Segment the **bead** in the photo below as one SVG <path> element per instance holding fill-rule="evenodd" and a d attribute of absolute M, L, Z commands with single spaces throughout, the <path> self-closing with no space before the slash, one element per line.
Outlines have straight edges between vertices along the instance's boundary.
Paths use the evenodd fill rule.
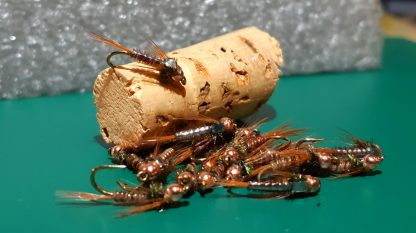
<path fill-rule="evenodd" d="M 216 161 L 211 159 L 208 159 L 204 161 L 201 165 L 202 170 L 208 171 L 215 167 L 217 165 Z"/>
<path fill-rule="evenodd" d="M 371 170 L 375 169 L 375 168 L 383 159 L 383 157 L 381 157 L 369 154 L 364 157 L 364 164 L 363 164 L 366 169 Z"/>
<path fill-rule="evenodd" d="M 167 187 L 165 192 L 164 195 L 164 199 L 170 202 L 174 202 L 179 201 L 182 196 L 184 191 L 182 187 L 178 184 L 172 184 Z"/>
<path fill-rule="evenodd" d="M 240 180 L 241 178 L 242 170 L 241 166 L 237 165 L 233 165 L 229 167 L 226 172 L 226 179 L 229 180 Z"/>
<path fill-rule="evenodd" d="M 203 171 L 199 173 L 198 178 L 198 182 L 202 187 L 204 189 L 213 187 L 215 183 L 215 179 L 209 172 Z"/>
<path fill-rule="evenodd" d="M 182 171 L 177 177 L 177 182 L 178 184 L 187 188 L 191 188 L 195 183 L 196 179 L 192 173 L 187 171 Z"/>
<path fill-rule="evenodd" d="M 320 180 L 315 177 L 309 175 L 305 175 L 304 177 L 306 181 L 308 188 L 308 192 L 310 193 L 314 193 L 319 192 L 320 188 Z"/>
<path fill-rule="evenodd" d="M 139 167 L 139 171 L 137 175 L 137 177 L 140 181 L 144 182 L 150 179 L 155 179 L 153 178 L 159 174 L 160 174 L 160 165 L 156 162 L 154 161 L 150 161 L 144 164 Z"/>
<path fill-rule="evenodd" d="M 234 132 L 236 127 L 236 125 L 232 119 L 227 117 L 224 117 L 220 119 L 220 121 L 224 126 L 224 132 L 228 134 L 230 134 Z"/>
<path fill-rule="evenodd" d="M 235 148 L 233 147 L 228 147 L 225 151 L 221 157 L 224 162 L 226 166 L 229 166 L 238 160 L 239 156 L 239 154 Z"/>

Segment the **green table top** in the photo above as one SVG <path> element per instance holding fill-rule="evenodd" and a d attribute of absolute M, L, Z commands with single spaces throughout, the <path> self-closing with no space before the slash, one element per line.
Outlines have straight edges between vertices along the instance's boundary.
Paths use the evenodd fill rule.
<path fill-rule="evenodd" d="M 107 205 L 70 205 L 60 202 L 55 196 L 56 190 L 94 191 L 89 182 L 89 170 L 96 165 L 109 163 L 105 148 L 96 141 L 99 132 L 91 93 L 0 101 L 0 132 L 2 189 L 0 193 L 1 205 L 0 229 L 4 232 L 149 232 L 154 231 L 189 232 L 227 231 L 232 232 L 373 232 L 416 232 L 415 218 L 416 202 L 416 183 L 410 171 L 416 167 L 416 156 L 412 148 L 415 142 L 416 98 L 416 44 L 399 39 L 387 39 L 385 44 L 383 69 L 374 71 L 284 77 L 265 108 L 274 118 L 262 127 L 262 132 L 289 121 L 295 127 L 307 127 L 309 135 L 330 139 L 326 145 L 336 145 L 342 134 L 341 129 L 345 129 L 364 139 L 372 139 L 383 148 L 385 159 L 377 169 L 383 172 L 379 175 L 335 180 L 321 178 L 322 188 L 318 196 L 294 200 L 276 199 L 261 200 L 240 198 L 228 198 L 225 190 L 217 190 L 203 198 L 198 195 L 191 196 L 188 206 L 165 211 L 161 213 L 154 211 L 122 219 L 114 218 L 114 214 L 126 209 Z M 134 181 L 133 175 L 127 171 L 112 171 L 100 173 L 99 178 L 107 186 L 116 187 L 114 180 L 118 177 Z"/>

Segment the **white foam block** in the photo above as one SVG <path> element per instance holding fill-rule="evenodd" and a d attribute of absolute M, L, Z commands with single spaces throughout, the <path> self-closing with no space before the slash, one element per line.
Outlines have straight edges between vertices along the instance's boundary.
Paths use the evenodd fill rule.
<path fill-rule="evenodd" d="M 98 1 L 89 0 L 81 1 L 70 0 L 60 1 L 51 0 L 37 1 L 25 1 L 1 0 L 0 5 L 0 98 L 10 98 L 34 96 L 45 94 L 51 95 L 71 91 L 81 91 L 90 90 L 98 72 L 106 67 L 105 57 L 112 50 L 106 46 L 90 40 L 84 35 L 89 31 L 101 33 L 129 47 L 145 48 L 146 44 L 146 37 L 150 37 L 167 51 L 187 46 L 227 32 L 248 26 L 256 26 L 278 38 L 284 51 L 285 59 L 284 73 L 288 74 L 377 68 L 380 62 L 382 38 L 379 22 L 381 15 L 381 8 L 378 0 L 323 0 L 317 1 L 273 0 L 245 0 L 233 1 L 229 0 L 217 1 L 212 0 L 198 1 L 183 0 L 171 1 L 126 0 L 121 3 L 104 0 Z"/>

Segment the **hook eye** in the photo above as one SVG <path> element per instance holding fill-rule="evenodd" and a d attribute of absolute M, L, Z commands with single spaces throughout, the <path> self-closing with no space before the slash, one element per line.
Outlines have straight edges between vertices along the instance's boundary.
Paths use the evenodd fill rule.
<path fill-rule="evenodd" d="M 148 174 L 142 171 L 141 171 L 137 173 L 137 179 L 138 179 L 143 182 L 147 181 L 148 179 Z"/>

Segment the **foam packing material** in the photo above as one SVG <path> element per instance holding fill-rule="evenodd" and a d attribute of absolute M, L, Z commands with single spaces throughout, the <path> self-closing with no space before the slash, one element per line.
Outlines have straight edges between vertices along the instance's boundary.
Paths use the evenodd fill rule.
<path fill-rule="evenodd" d="M 276 37 L 280 41 L 285 57 L 284 74 L 307 73 L 327 71 L 359 70 L 379 67 L 382 44 L 382 37 L 378 22 L 381 15 L 381 8 L 378 0 L 322 0 L 318 1 L 284 0 L 242 0 L 238 1 L 226 0 L 221 1 L 211 0 L 200 1 L 182 0 L 149 1 L 143 0 L 110 1 L 106 0 L 43 0 L 25 1 L 1 0 L 0 8 L 0 98 L 13 98 L 57 94 L 72 91 L 83 92 L 92 88 L 93 82 L 100 70 L 106 68 L 105 57 L 113 49 L 86 38 L 86 32 L 91 31 L 101 33 L 129 47 L 145 48 L 148 36 L 167 51 L 188 46 L 224 33 L 248 26 L 256 26 Z M 130 60 L 118 61 L 126 64 Z"/>

